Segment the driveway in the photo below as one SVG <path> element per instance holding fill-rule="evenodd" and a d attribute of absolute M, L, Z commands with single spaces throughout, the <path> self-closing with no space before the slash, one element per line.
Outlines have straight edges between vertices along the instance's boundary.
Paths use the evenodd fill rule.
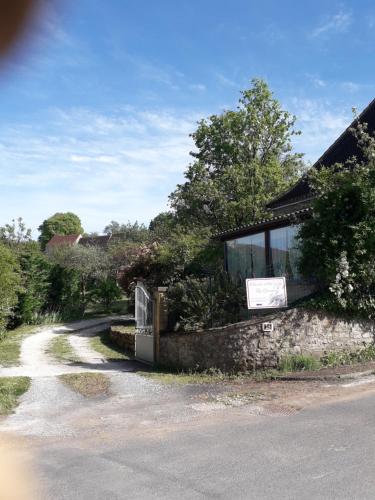
<path fill-rule="evenodd" d="M 22 366 L 15 368 L 0 369 L 0 375 L 28 375 L 33 377 L 31 388 L 14 414 L 1 422 L 0 429 L 17 448 L 20 460 L 33 470 L 37 489 L 42 500 L 191 499 L 217 498 L 224 499 L 373 499 L 375 494 L 375 415 L 375 382 L 372 378 L 332 385 L 325 383 L 263 383 L 248 388 L 213 385 L 191 386 L 162 385 L 137 374 L 140 365 L 132 361 L 107 364 L 89 347 L 89 336 L 100 327 L 96 321 L 79 325 L 90 327 L 90 331 L 74 331 L 75 326 L 46 329 L 27 338 L 22 347 Z M 104 371 L 111 378 L 111 395 L 87 400 L 60 383 L 57 374 L 84 371 Z M 69 332 L 71 336 L 71 343 L 84 360 L 82 366 L 58 364 L 45 355 L 45 346 L 53 336 Z"/>

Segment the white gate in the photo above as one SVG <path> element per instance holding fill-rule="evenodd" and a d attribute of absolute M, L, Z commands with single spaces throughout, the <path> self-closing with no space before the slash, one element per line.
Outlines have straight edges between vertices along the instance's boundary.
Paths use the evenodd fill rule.
<path fill-rule="evenodd" d="M 153 301 L 152 297 L 142 282 L 137 282 L 135 293 L 135 317 L 136 325 L 135 348 L 135 356 L 137 360 L 144 362 L 153 364 L 155 359 L 155 351 L 153 325 Z"/>

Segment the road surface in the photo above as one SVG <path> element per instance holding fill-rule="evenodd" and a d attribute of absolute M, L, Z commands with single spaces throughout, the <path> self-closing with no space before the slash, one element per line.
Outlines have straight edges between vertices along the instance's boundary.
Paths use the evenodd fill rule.
<path fill-rule="evenodd" d="M 22 366 L 33 378 L 31 389 L 24 397 L 16 413 L 0 423 L 0 430 L 12 442 L 21 459 L 32 471 L 42 500 L 207 499 L 304 499 L 371 500 L 375 498 L 375 380 L 371 378 L 339 384 L 315 383 L 263 383 L 241 392 L 241 397 L 233 396 L 234 387 L 208 386 L 166 386 L 145 378 L 137 373 L 139 366 L 131 362 L 108 366 L 89 351 L 87 336 L 72 332 L 81 337 L 72 342 L 85 358 L 84 369 L 102 370 L 111 378 L 111 395 L 94 399 L 86 399 L 62 385 L 56 375 L 78 367 L 57 366 L 40 351 L 36 353 L 37 345 L 45 347 L 45 338 L 57 333 L 43 330 L 23 352 L 23 365 L 17 369 L 17 374 L 22 374 Z M 40 372 L 27 356 L 27 348 L 40 362 Z"/>

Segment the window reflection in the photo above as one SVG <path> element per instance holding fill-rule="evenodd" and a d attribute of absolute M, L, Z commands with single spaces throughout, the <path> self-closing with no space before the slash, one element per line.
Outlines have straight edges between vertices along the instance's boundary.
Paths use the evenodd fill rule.
<path fill-rule="evenodd" d="M 297 246 L 298 242 L 296 238 L 300 225 L 294 225 L 272 230 L 270 232 L 270 241 L 271 253 L 272 271 L 274 276 L 284 276 L 288 279 L 296 279 L 300 278 L 298 267 L 299 251 Z"/>
<path fill-rule="evenodd" d="M 233 278 L 243 280 L 247 278 L 253 278 L 266 277 L 265 237 L 265 232 L 260 233 L 240 238 L 226 242 L 228 272 Z"/>

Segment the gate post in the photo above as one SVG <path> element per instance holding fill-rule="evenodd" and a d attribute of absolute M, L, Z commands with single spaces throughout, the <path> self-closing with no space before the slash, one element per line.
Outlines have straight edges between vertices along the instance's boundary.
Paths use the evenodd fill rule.
<path fill-rule="evenodd" d="M 154 346 L 154 355 L 155 363 L 159 363 L 160 339 L 160 333 L 166 330 L 168 325 L 168 311 L 166 297 L 167 287 L 157 287 L 153 292 L 153 324 Z"/>

